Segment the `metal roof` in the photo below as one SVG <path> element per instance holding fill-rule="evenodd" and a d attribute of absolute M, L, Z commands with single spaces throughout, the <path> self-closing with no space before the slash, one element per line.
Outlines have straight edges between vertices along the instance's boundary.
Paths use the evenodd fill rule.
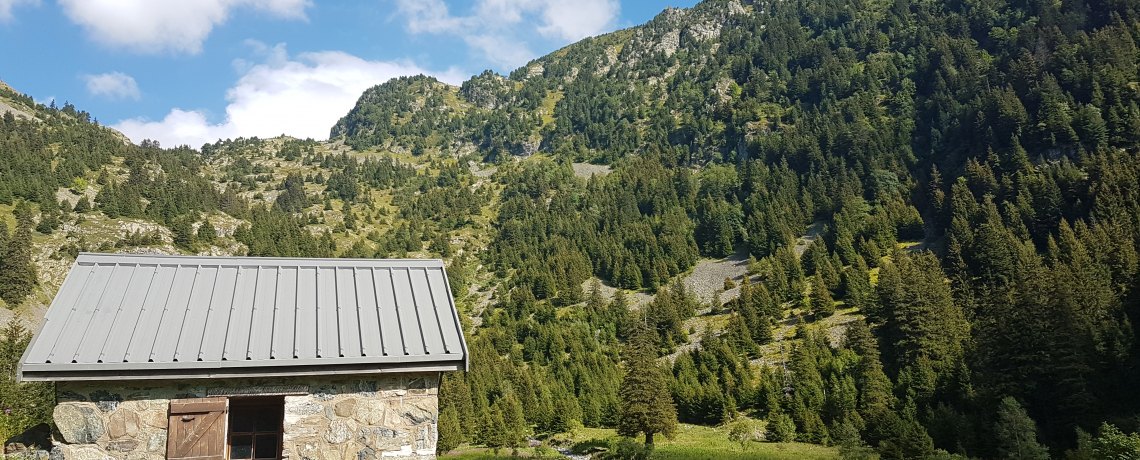
<path fill-rule="evenodd" d="M 467 347 L 441 259 L 321 259 L 170 256 L 81 253 L 46 313 L 47 317 L 20 360 L 19 379 L 27 381 L 240 377 L 456 370 L 467 369 Z"/>

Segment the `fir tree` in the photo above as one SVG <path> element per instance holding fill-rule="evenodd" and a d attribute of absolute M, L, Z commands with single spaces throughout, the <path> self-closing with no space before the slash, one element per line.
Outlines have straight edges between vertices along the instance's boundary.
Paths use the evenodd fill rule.
<path fill-rule="evenodd" d="M 458 447 L 462 440 L 462 433 L 458 413 L 454 407 L 448 407 L 440 412 L 438 426 L 438 437 L 436 450 L 436 454 L 440 456 L 444 455 Z"/>
<path fill-rule="evenodd" d="M 1037 442 L 1036 424 L 1014 398 L 1006 397 L 1001 400 L 998 410 L 998 419 L 994 428 L 994 433 L 998 446 L 998 452 L 1004 458 L 1019 460 L 1049 460 L 1048 450 Z"/>
<path fill-rule="evenodd" d="M 676 429 L 677 421 L 677 412 L 672 398 L 668 390 L 666 377 L 660 370 L 656 362 L 657 355 L 651 329 L 643 322 L 637 322 L 629 340 L 624 349 L 625 373 L 619 391 L 621 407 L 618 429 L 619 436 L 635 437 L 644 433 L 646 446 L 653 445 L 654 435 L 659 433 L 670 437 Z"/>
<path fill-rule="evenodd" d="M 86 195 L 79 198 L 74 207 L 73 210 L 74 213 L 81 214 L 91 211 L 90 203 Z"/>
<path fill-rule="evenodd" d="M 819 319 L 830 316 L 835 313 L 835 302 L 821 274 L 817 274 L 813 279 L 811 290 L 810 301 L 812 311 L 818 320 Z"/>
<path fill-rule="evenodd" d="M 194 252 L 195 234 L 191 221 L 187 218 L 181 217 L 175 219 L 171 225 L 171 231 L 173 234 L 173 241 L 174 245 L 184 250 Z"/>
<path fill-rule="evenodd" d="M 11 309 L 20 305 L 27 296 L 31 294 L 34 288 L 38 284 L 36 268 L 32 261 L 32 229 L 33 223 L 31 213 L 26 202 L 21 202 L 16 208 L 17 222 L 16 229 L 6 246 L 3 256 L 0 260 L 0 299 L 4 300 Z"/>
<path fill-rule="evenodd" d="M 211 245 L 215 241 L 217 236 L 216 229 L 211 223 L 208 218 L 203 220 L 203 221 L 198 228 L 197 233 L 197 239 Z"/>

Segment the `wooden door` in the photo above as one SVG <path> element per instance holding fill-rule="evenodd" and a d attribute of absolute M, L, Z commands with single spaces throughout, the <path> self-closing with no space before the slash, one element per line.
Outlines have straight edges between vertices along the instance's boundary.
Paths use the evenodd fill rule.
<path fill-rule="evenodd" d="M 228 399 L 224 397 L 171 400 L 168 430 L 168 443 L 167 460 L 191 459 L 196 460 L 225 460 L 226 432 L 226 418 Z"/>

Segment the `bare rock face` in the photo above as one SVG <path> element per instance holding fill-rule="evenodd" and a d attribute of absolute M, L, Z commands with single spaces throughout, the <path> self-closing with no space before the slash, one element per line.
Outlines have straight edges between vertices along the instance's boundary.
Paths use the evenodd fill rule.
<path fill-rule="evenodd" d="M 70 444 L 93 444 L 106 433 L 106 429 L 95 405 L 91 403 L 65 403 L 59 405 L 54 409 L 53 416 L 56 425 L 65 441 Z M 74 458 L 68 455 L 69 459 Z"/>

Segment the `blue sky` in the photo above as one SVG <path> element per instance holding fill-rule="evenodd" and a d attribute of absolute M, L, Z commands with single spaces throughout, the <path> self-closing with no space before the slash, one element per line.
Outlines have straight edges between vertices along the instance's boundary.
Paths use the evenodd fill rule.
<path fill-rule="evenodd" d="M 348 111 L 363 90 L 395 76 L 428 73 L 454 85 L 487 68 L 504 74 L 533 59 L 580 39 L 643 23 L 668 6 L 691 7 L 697 0 L 358 0 L 0 0 L 0 79 L 40 101 L 70 102 L 139 142 L 145 138 L 159 139 L 164 145 L 189 144 L 194 147 L 223 137 L 288 135 L 324 139 L 335 120 Z"/>

